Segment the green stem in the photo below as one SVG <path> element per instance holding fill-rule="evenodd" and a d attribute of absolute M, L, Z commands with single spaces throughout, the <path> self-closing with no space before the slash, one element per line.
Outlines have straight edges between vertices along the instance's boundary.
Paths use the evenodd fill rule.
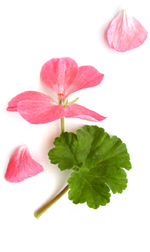
<path fill-rule="evenodd" d="M 40 208 L 34 213 L 34 215 L 37 219 L 48 209 L 59 199 L 68 191 L 69 187 L 68 184 L 65 188 L 52 199 Z"/>
<path fill-rule="evenodd" d="M 48 209 L 59 199 L 68 191 L 69 188 L 68 184 L 63 190 L 52 199 L 45 204 L 34 213 L 34 215 L 37 219 Z M 61 120 L 61 133 L 65 132 L 64 131 L 64 117 L 62 117 Z"/>
<path fill-rule="evenodd" d="M 62 117 L 61 120 L 61 133 L 63 133 L 65 131 L 64 126 L 64 117 Z"/>

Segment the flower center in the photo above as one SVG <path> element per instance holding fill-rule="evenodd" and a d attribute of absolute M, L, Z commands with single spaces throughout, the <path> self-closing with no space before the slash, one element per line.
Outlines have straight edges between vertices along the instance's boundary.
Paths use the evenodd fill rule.
<path fill-rule="evenodd" d="M 58 96 L 59 104 L 62 104 L 62 106 L 65 100 L 64 94 L 62 93 L 58 93 Z"/>

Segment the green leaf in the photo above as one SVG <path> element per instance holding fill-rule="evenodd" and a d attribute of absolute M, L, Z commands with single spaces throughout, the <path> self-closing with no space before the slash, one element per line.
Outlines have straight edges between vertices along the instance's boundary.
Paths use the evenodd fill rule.
<path fill-rule="evenodd" d="M 49 157 L 52 164 L 57 164 L 61 170 L 70 169 L 74 170 L 68 180 L 69 188 L 69 199 L 73 201 L 75 204 L 87 202 L 88 206 L 95 209 L 101 205 L 103 206 L 107 204 L 110 200 L 110 190 L 114 193 L 121 193 L 127 186 L 127 178 L 126 173 L 123 168 L 130 171 L 131 167 L 130 158 L 125 144 L 118 137 L 114 136 L 112 137 L 107 133 L 103 129 L 96 126 L 85 126 L 81 129 L 77 130 L 76 134 L 72 133 L 62 133 L 60 137 L 56 138 L 54 142 L 55 148 L 49 151 Z"/>
<path fill-rule="evenodd" d="M 49 158 L 50 159 L 52 164 L 58 164 L 58 166 L 62 171 L 68 169 L 72 169 L 79 165 L 77 165 L 77 161 L 74 154 L 76 152 L 77 146 L 77 138 L 75 134 L 73 133 L 72 133 L 65 132 L 61 134 L 60 137 L 55 138 L 54 142 L 55 148 L 51 149 L 48 154 Z"/>
<path fill-rule="evenodd" d="M 101 205 L 103 206 L 107 204 L 110 200 L 110 195 L 108 186 L 100 180 L 96 176 L 92 176 L 94 177 L 88 175 L 88 169 L 84 168 L 80 170 L 72 173 L 70 178 L 68 180 L 69 187 L 70 189 L 69 194 L 69 198 L 71 201 L 72 199 L 75 204 L 87 202 L 87 205 L 92 208 L 96 209 L 97 208 Z"/>

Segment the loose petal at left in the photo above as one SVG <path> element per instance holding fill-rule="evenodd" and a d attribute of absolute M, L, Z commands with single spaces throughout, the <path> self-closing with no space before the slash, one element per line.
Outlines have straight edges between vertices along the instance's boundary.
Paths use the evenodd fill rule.
<path fill-rule="evenodd" d="M 24 145 L 19 147 L 11 158 L 9 162 L 5 176 L 6 180 L 10 182 L 20 182 L 30 177 L 34 176 L 43 171 L 43 169 L 42 165 L 41 165 L 34 160 L 32 158 L 27 147 Z"/>
<path fill-rule="evenodd" d="M 65 110 L 65 115 L 63 115 L 67 118 L 78 118 L 91 121 L 101 121 L 107 118 L 95 112 L 84 107 L 77 104 L 68 104 L 70 105 L 66 105 Z"/>
<path fill-rule="evenodd" d="M 131 17 L 127 16 L 127 14 L 124 10 L 118 14 L 111 22 L 107 31 L 107 39 L 110 46 L 112 48 L 120 52 L 124 52 L 135 48 L 138 47 L 143 44 L 147 37 L 147 32 L 145 28 L 140 24 L 140 22 L 133 17 Z"/>

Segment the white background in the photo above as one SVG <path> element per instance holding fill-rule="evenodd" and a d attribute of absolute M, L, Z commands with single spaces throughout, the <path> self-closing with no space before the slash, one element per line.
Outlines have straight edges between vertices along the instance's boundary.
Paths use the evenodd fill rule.
<path fill-rule="evenodd" d="M 149 36 L 142 46 L 131 51 L 120 53 L 109 48 L 105 38 L 105 33 L 109 23 L 116 14 L 123 9 L 138 19 L 148 32 L 150 28 L 149 0 L 140 1 L 134 0 L 107 0 L 103 1 L 97 0 L 42 0 L 32 1 L 6 0 L 1 2 L 0 11 L 1 36 L 0 43 L 0 158 L 0 250 L 4 252 L 13 251 L 17 252 L 32 251 L 67 251 L 101 251 L 105 252 L 112 251 L 118 252 L 133 251 L 150 252 L 149 234 L 150 230 L 150 189 L 149 185 L 150 169 L 149 155 L 150 129 L 149 115 L 150 101 L 149 96 L 150 74 L 150 43 Z M 45 62 L 54 57 L 63 57 L 66 56 L 73 58 L 79 65 L 91 65 L 106 75 L 99 86 L 76 93 L 71 97 L 80 97 L 78 103 L 107 117 L 103 122 L 96 123 L 99 127 L 104 127 L 107 132 L 118 136 L 126 143 L 130 155 L 133 168 L 128 173 L 128 188 L 121 194 L 112 195 L 110 204 L 97 210 L 89 209 L 86 204 L 74 205 L 68 198 L 67 193 L 42 216 L 37 221 L 33 214 L 35 210 L 58 192 L 66 183 L 68 172 L 61 173 L 57 167 L 51 165 L 46 154 L 52 146 L 53 139 L 60 134 L 60 122 L 56 121 L 45 125 L 32 125 L 21 118 L 19 114 L 6 111 L 8 101 L 13 97 L 23 91 L 32 90 L 48 93 L 48 89 L 42 86 L 39 80 L 40 69 Z M 14 150 L 21 144 L 27 145 L 33 158 L 44 166 L 44 172 L 23 182 L 15 184 L 7 182 L 4 177 L 9 159 Z M 66 119 L 65 124 L 67 131 L 73 131 L 86 124 L 96 124 L 77 119 Z"/>

